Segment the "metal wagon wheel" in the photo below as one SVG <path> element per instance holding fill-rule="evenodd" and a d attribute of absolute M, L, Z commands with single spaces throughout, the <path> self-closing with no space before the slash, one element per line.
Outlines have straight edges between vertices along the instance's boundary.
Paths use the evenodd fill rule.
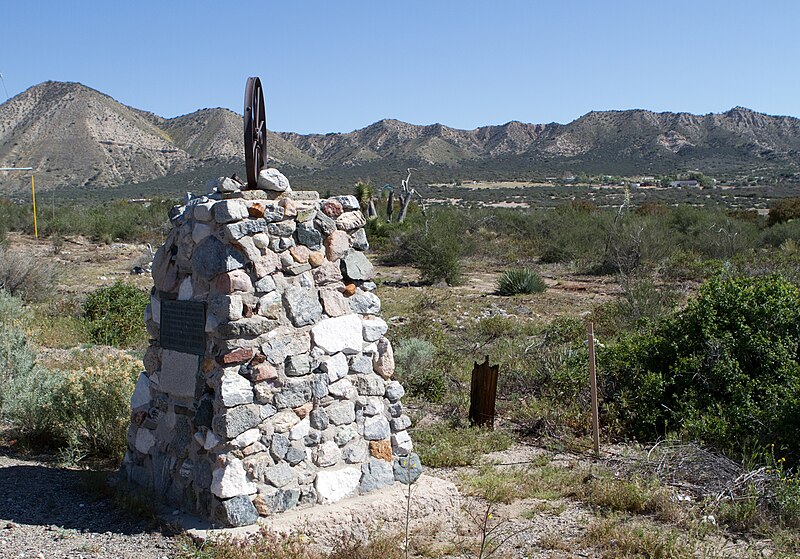
<path fill-rule="evenodd" d="M 257 188 L 258 174 L 265 164 L 267 156 L 266 141 L 266 119 L 262 86 L 258 77 L 249 77 L 246 86 L 244 108 L 244 131 L 245 159 L 248 188 L 253 189 Z"/>

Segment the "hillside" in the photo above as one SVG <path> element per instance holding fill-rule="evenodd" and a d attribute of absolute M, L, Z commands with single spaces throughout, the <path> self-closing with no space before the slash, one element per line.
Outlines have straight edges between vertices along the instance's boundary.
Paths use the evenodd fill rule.
<path fill-rule="evenodd" d="M 420 167 L 420 180 L 449 180 L 462 177 L 485 179 L 541 176 L 564 171 L 613 174 L 673 172 L 700 168 L 708 173 L 750 172 L 755 169 L 796 171 L 800 160 L 800 118 L 771 116 L 738 107 L 721 114 L 655 113 L 643 110 L 591 112 L 568 124 L 528 124 L 515 121 L 465 131 L 438 124 L 419 126 L 395 120 L 383 120 L 353 132 L 303 135 L 289 132 L 269 132 L 268 146 L 271 164 L 288 168 L 301 185 L 315 185 L 327 181 L 349 181 L 358 176 L 372 177 L 377 181 L 394 179 L 408 164 Z M 243 146 L 241 116 L 224 108 L 204 109 L 169 120 L 122 104 L 107 95 L 77 83 L 47 82 L 31 87 L 0 106 L 0 164 L 7 166 L 34 166 L 42 189 L 64 186 L 102 188 L 153 181 L 181 182 L 209 171 L 242 172 Z M 0 179 L 0 192 L 20 188 L 21 178 L 3 175 Z"/>

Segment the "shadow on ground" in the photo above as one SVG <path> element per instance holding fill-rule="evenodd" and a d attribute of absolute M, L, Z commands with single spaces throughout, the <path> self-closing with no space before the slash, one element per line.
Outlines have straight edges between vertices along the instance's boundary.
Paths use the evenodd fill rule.
<path fill-rule="evenodd" d="M 118 507 L 110 497 L 109 491 L 104 487 L 105 476 L 78 471 L 54 468 L 36 464 L 8 464 L 0 459 L 0 520 L 20 524 L 49 526 L 101 533 L 133 534 L 152 531 L 153 525 Z"/>

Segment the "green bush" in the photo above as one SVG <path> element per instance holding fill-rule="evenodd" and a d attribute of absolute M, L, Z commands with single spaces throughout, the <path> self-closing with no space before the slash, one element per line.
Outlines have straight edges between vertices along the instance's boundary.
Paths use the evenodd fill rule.
<path fill-rule="evenodd" d="M 411 264 L 419 268 L 422 282 L 433 283 L 444 281 L 449 285 L 459 285 L 463 279 L 463 268 L 462 259 L 474 251 L 474 243 L 468 229 L 467 225 L 471 220 L 461 212 L 447 208 L 435 208 L 428 211 L 428 215 L 413 214 L 408 221 L 397 229 L 398 233 L 394 240 L 394 250 L 386 257 L 385 262 L 389 264 Z"/>
<path fill-rule="evenodd" d="M 121 458 L 126 446 L 126 436 L 130 415 L 130 399 L 142 367 L 141 362 L 122 353 L 110 353 L 90 350 L 76 353 L 63 365 L 69 372 L 62 373 L 63 379 L 55 400 L 63 411 L 64 421 L 69 430 L 69 443 L 78 445 L 91 454 L 117 460 Z"/>
<path fill-rule="evenodd" d="M 147 293 L 132 285 L 121 282 L 117 282 L 110 286 L 101 288 L 91 293 L 84 304 L 84 313 L 89 325 L 89 329 L 92 340 L 96 343 L 121 347 L 132 347 L 146 342 L 146 333 L 143 320 L 144 311 L 149 299 Z"/>
<path fill-rule="evenodd" d="M 445 391 L 445 378 L 441 371 L 437 370 L 434 365 L 436 350 L 434 345 L 429 341 L 417 338 L 409 338 L 400 342 L 395 352 L 395 361 L 399 377 L 411 395 L 417 396 L 433 402 L 440 401 Z"/>
<path fill-rule="evenodd" d="M 499 278 L 497 292 L 501 295 L 530 294 L 543 292 L 546 288 L 546 284 L 539 274 L 532 270 L 527 268 L 513 269 L 505 271 Z"/>
<path fill-rule="evenodd" d="M 748 448 L 761 448 L 774 443 L 783 454 L 795 461 L 800 457 L 800 360 L 797 350 L 800 339 L 800 290 L 779 275 L 761 278 L 719 277 L 708 281 L 685 309 L 665 319 L 650 330 L 625 336 L 616 344 L 601 353 L 599 361 L 604 372 L 606 411 L 622 432 L 646 440 L 676 432 L 729 452 L 740 453 Z"/>

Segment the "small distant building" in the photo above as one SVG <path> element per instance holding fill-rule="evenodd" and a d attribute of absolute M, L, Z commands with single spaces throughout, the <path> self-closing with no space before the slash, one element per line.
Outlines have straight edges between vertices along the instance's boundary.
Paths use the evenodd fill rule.
<path fill-rule="evenodd" d="M 700 187 L 698 180 L 680 180 L 678 181 L 670 181 L 670 187 Z"/>

